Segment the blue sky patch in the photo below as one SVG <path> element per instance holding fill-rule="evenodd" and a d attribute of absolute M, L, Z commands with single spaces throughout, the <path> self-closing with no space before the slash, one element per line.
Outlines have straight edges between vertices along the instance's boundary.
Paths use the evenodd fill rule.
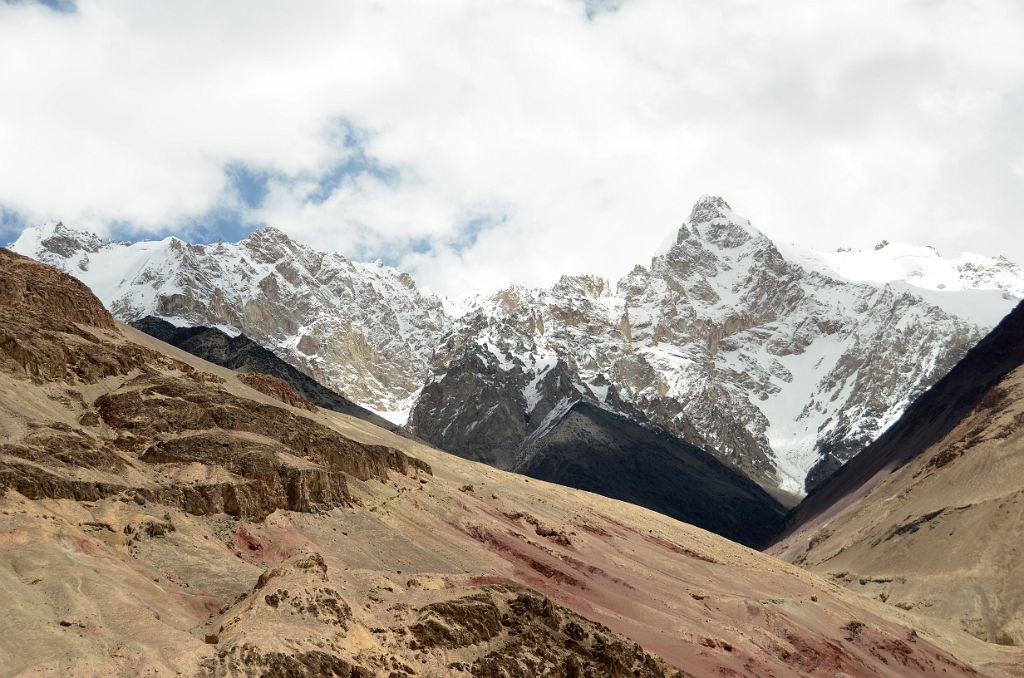
<path fill-rule="evenodd" d="M 332 136 L 331 142 L 340 144 L 351 152 L 345 160 L 333 166 L 317 178 L 317 187 L 307 198 L 314 204 L 320 204 L 327 200 L 348 179 L 368 174 L 386 184 L 395 183 L 400 175 L 397 168 L 386 166 L 367 154 L 365 147 L 367 133 L 358 130 L 346 120 L 340 120 L 336 131 Z"/>
<path fill-rule="evenodd" d="M 173 236 L 192 243 L 205 244 L 220 242 L 236 242 L 245 238 L 264 224 L 247 220 L 244 215 L 235 209 L 216 207 L 197 217 L 185 219 L 175 225 L 141 233 L 127 222 L 117 222 L 110 225 L 110 239 L 116 241 L 123 240 L 132 242 L 142 240 L 160 240 Z"/>
<path fill-rule="evenodd" d="M 2 0 L 6 4 L 26 4 L 33 2 L 43 5 L 57 12 L 64 13 L 73 13 L 77 11 L 77 4 L 75 0 Z"/>
<path fill-rule="evenodd" d="M 597 16 L 603 13 L 612 13 L 617 11 L 623 6 L 623 0 L 583 0 L 583 3 L 587 19 L 592 20 Z"/>
<path fill-rule="evenodd" d="M 259 208 L 268 193 L 268 184 L 271 174 L 266 171 L 257 170 L 243 164 L 229 164 L 225 169 L 225 173 L 228 179 L 230 189 L 234 191 L 245 206 L 251 209 Z"/>
<path fill-rule="evenodd" d="M 5 245 L 12 244 L 18 237 L 22 231 L 27 226 L 25 220 L 16 211 L 10 210 L 0 205 L 0 245 Z"/>
<path fill-rule="evenodd" d="M 503 214 L 498 215 L 490 214 L 472 218 L 460 226 L 455 237 L 447 244 L 455 253 L 461 253 L 472 248 L 476 243 L 482 232 L 501 226 L 507 221 L 507 216 Z"/>

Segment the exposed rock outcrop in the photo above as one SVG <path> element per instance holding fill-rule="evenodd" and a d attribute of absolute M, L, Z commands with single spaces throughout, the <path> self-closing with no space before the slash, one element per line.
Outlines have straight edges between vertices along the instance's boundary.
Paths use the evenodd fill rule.
<path fill-rule="evenodd" d="M 286 409 L 243 399 L 224 388 L 223 380 L 124 339 L 96 297 L 76 279 L 24 257 L 0 249 L 0 326 L 2 373 L 44 385 L 65 382 L 93 384 L 114 378 L 117 383 L 89 401 L 78 392 L 63 396 L 76 411 L 81 430 L 62 422 L 36 425 L 0 444 L 0 490 L 11 488 L 28 497 L 92 501 L 114 497 L 153 501 L 199 516 L 221 513 L 259 521 L 277 509 L 310 512 L 348 505 L 353 501 L 345 476 L 386 482 L 390 471 L 403 474 L 430 473 L 429 466 L 393 448 L 358 443 Z M 304 402 L 284 384 L 262 376 L 259 383 L 280 397 L 302 406 Z"/>
<path fill-rule="evenodd" d="M 239 380 L 254 389 L 294 407 L 314 411 L 315 407 L 284 381 L 270 375 L 257 373 L 243 373 L 239 375 Z"/>
<path fill-rule="evenodd" d="M 209 362 L 250 375 L 263 374 L 279 379 L 311 404 L 359 418 L 391 431 L 403 431 L 400 427 L 358 405 L 343 395 L 326 387 L 243 334 L 233 337 L 216 328 L 206 327 L 177 327 L 163 319 L 148 316 L 132 322 L 133 327 Z M 270 383 L 255 376 L 241 377 L 248 384 L 266 392 L 295 406 L 295 398 Z"/>
<path fill-rule="evenodd" d="M 79 323 L 103 329 L 114 329 L 114 320 L 89 288 L 74 278 L 55 269 L 48 267 L 41 269 L 28 258 L 0 247 L 0 298 L 4 299 L 3 310 L 10 311 L 16 309 L 21 312 L 30 314 L 43 326 L 49 323 L 64 325 L 71 323 Z"/>
<path fill-rule="evenodd" d="M 343 593 L 331 585 L 323 557 L 319 553 L 299 555 L 261 575 L 252 591 L 224 613 L 214 635 L 218 642 L 215 657 L 205 664 L 210 675 L 337 675 L 343 676 L 410 675 L 417 672 L 401 659 L 407 646 L 421 654 L 420 662 L 445 666 L 444 674 L 491 678 L 535 675 L 678 677 L 683 675 L 635 644 L 551 601 L 548 597 L 521 586 L 508 584 L 473 587 L 475 592 L 453 598 L 445 588 L 426 594 L 435 600 L 417 608 L 398 606 L 391 626 L 377 629 L 378 649 L 354 654 L 347 646 L 350 627 L 357 623 Z M 266 637 L 272 634 L 281 646 L 292 648 L 289 653 L 266 651 Z"/>
<path fill-rule="evenodd" d="M 856 283 L 828 276 L 789 257 L 720 198 L 706 197 L 695 205 L 689 219 L 646 268 L 639 265 L 619 282 L 615 292 L 589 276 L 565 276 L 548 290 L 511 287 L 477 303 L 441 341 L 428 379 L 409 421 L 417 435 L 445 449 L 506 468 L 526 454 L 527 441 L 542 437 L 551 422 L 546 415 L 582 400 L 661 429 L 711 453 L 768 488 L 801 492 L 821 480 L 884 430 L 919 392 L 942 376 L 983 333 L 979 328 L 901 288 Z"/>

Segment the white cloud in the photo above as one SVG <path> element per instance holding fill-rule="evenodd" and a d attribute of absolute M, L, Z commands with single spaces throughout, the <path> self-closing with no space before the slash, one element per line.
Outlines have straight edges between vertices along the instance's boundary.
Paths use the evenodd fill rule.
<path fill-rule="evenodd" d="M 648 256 L 701 192 L 719 193 L 772 236 L 820 247 L 868 244 L 883 237 L 1024 257 L 1024 203 L 1018 158 L 1024 157 L 1024 9 L 1017 0 L 979 2 L 750 0 L 575 2 L 568 0 L 321 2 L 136 3 L 83 0 L 74 14 L 59 14 L 31 4 L 0 4 L 0 204 L 34 221 L 57 217 L 96 228 L 123 221 L 142 231 L 173 228 L 233 200 L 224 167 L 242 164 L 271 174 L 266 199 L 248 218 L 267 221 L 313 244 L 363 256 L 389 255 L 434 288 L 450 293 L 507 282 L 548 283 L 561 272 L 590 271 L 615 277 Z M 326 199 L 316 181 L 340 163 L 362 157 L 346 143 L 342 121 L 359 132 L 360 152 L 385 172 L 346 176 Z"/>

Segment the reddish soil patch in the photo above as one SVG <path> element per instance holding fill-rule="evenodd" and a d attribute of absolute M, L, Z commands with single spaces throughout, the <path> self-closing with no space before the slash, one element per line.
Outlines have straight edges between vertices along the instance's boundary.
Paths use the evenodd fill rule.
<path fill-rule="evenodd" d="M 482 526 L 476 525 L 463 526 L 453 525 L 456 529 L 483 544 L 491 551 L 500 554 L 515 565 L 523 565 L 552 581 L 570 586 L 580 590 L 588 590 L 586 584 L 580 580 L 558 568 L 554 563 L 543 561 L 553 559 L 538 546 L 533 544 L 520 535 L 513 533 L 508 536 L 498 534 Z M 524 541 L 533 548 L 529 549 L 521 548 L 508 537 L 517 538 Z M 533 555 L 528 550 L 535 550 Z"/>
<path fill-rule="evenodd" d="M 721 640 L 708 637 L 705 637 L 700 640 L 700 644 L 705 647 L 713 649 L 719 649 L 729 653 L 733 652 L 733 646 L 726 641 Z"/>
<path fill-rule="evenodd" d="M 569 548 L 573 546 L 570 536 L 562 530 L 550 527 L 541 522 L 537 517 L 521 511 L 511 512 L 497 511 L 485 505 L 485 513 L 516 527 L 521 527 L 521 521 L 525 520 L 525 522 L 532 526 L 536 534 L 556 543 Z"/>
<path fill-rule="evenodd" d="M 615 519 L 603 514 L 599 514 L 599 516 L 603 521 L 616 528 L 618 530 L 611 531 L 607 531 L 600 527 L 592 526 L 594 529 L 601 530 L 607 533 L 607 535 L 612 537 L 617 536 L 628 539 L 631 534 L 641 534 L 635 530 Z"/>
<path fill-rule="evenodd" d="M 480 510 L 487 515 L 492 517 L 503 523 L 507 524 L 514 527 L 521 527 L 520 519 L 525 515 L 520 512 L 510 512 L 498 510 L 485 502 L 481 502 Z"/>
<path fill-rule="evenodd" d="M 646 534 L 648 535 L 641 535 L 645 540 L 660 547 L 664 548 L 674 553 L 682 555 L 709 563 L 714 564 L 719 564 L 719 561 L 684 547 L 678 545 L 656 535 Z"/>
<path fill-rule="evenodd" d="M 70 535 L 75 550 L 86 555 L 94 557 L 100 557 L 117 558 L 116 554 L 104 543 L 81 535 Z"/>
<path fill-rule="evenodd" d="M 211 597 L 205 596 L 190 596 L 188 599 L 189 608 L 194 611 L 197 617 L 202 618 L 208 618 L 219 614 L 227 601 L 219 601 Z"/>
<path fill-rule="evenodd" d="M 479 525 L 473 525 L 463 526 L 456 524 L 451 524 L 454 528 L 486 546 L 490 550 L 500 553 L 506 553 L 510 551 L 510 547 L 493 532 Z"/>
<path fill-rule="evenodd" d="M 258 552 L 263 550 L 263 545 L 259 537 L 251 533 L 242 526 L 232 533 L 233 541 L 236 548 L 244 553 L 248 551 Z"/>
<path fill-rule="evenodd" d="M 473 576 L 467 580 L 468 584 L 475 586 L 496 585 L 505 585 L 509 584 L 518 585 L 521 583 L 506 577 L 491 575 Z"/>
<path fill-rule="evenodd" d="M 588 576 L 594 576 L 601 577 L 630 590 L 636 590 L 634 586 L 619 578 L 609 574 L 601 568 L 581 561 L 565 554 L 558 554 L 559 559 L 574 569 Z"/>
<path fill-rule="evenodd" d="M 609 538 L 614 537 L 612 533 L 598 526 L 589 524 L 578 524 L 577 527 L 581 530 L 593 535 L 605 538 Z"/>
<path fill-rule="evenodd" d="M 898 638 L 894 638 L 872 629 L 859 635 L 854 641 L 859 646 L 866 647 L 872 656 L 886 664 L 894 664 L 909 668 L 926 674 L 933 673 L 937 674 L 946 672 L 945 668 L 936 665 L 936 660 L 954 667 L 965 675 L 969 674 L 976 675 L 975 671 L 969 667 L 951 662 L 938 653 L 933 653 L 929 658 L 929 652 L 932 648 L 915 640 L 908 642 Z"/>
<path fill-rule="evenodd" d="M 243 560 L 251 564 L 263 566 L 270 566 L 280 564 L 303 549 L 303 540 L 295 534 L 273 529 L 267 529 L 256 531 L 248 529 L 244 526 L 240 526 L 232 532 L 232 539 L 230 544 Z"/>
<path fill-rule="evenodd" d="M 841 647 L 827 640 L 806 637 L 791 632 L 786 638 L 793 649 L 793 653 L 783 648 L 779 648 L 776 654 L 786 662 L 802 670 L 827 675 L 838 673 L 854 664 L 852 657 Z"/>
<path fill-rule="evenodd" d="M 588 588 L 584 583 L 570 575 L 558 569 L 537 560 L 527 557 L 523 558 L 530 567 L 544 576 L 549 579 L 585 590 Z"/>
<path fill-rule="evenodd" d="M 719 561 L 687 548 L 681 546 L 659 536 L 644 532 L 615 520 L 607 516 L 603 515 L 601 517 L 607 522 L 617 527 L 626 532 L 639 536 L 648 542 L 670 551 L 674 553 L 713 564 L 720 564 Z M 582 530 L 588 528 L 581 526 Z"/>

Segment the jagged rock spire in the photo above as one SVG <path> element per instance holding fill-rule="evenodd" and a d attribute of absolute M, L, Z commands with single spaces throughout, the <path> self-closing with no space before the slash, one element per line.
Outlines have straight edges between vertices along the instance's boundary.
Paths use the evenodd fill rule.
<path fill-rule="evenodd" d="M 692 209 L 689 219 L 689 223 L 706 223 L 718 218 L 727 218 L 727 213 L 732 211 L 728 203 L 722 197 L 703 194 L 698 200 Z"/>

